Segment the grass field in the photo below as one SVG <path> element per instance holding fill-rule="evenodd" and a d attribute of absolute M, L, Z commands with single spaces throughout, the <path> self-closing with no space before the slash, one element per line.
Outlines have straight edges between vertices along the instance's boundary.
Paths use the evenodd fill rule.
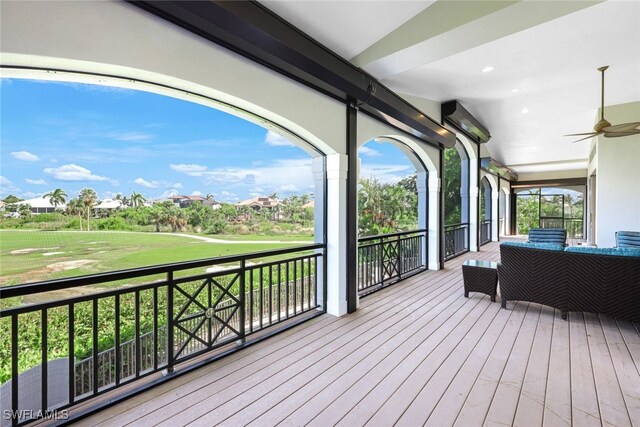
<path fill-rule="evenodd" d="M 282 248 L 300 245 L 299 241 L 313 242 L 310 236 L 287 236 L 282 238 L 267 236 L 210 236 L 216 239 L 226 239 L 236 241 L 232 243 L 213 243 L 185 236 L 139 232 L 94 231 L 88 232 L 56 231 L 28 231 L 0 230 L 0 286 L 12 285 L 29 282 L 68 277 L 146 266 Z M 282 243 L 260 243 L 255 240 L 282 240 Z"/>

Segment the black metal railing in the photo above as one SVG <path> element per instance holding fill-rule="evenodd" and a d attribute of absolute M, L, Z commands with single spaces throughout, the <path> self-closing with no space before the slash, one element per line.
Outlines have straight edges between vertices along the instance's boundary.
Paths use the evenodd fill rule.
<path fill-rule="evenodd" d="M 365 295 L 397 282 L 416 272 L 426 269 L 426 258 L 427 251 L 426 244 L 427 230 L 417 230 L 365 237 L 359 239 L 358 254 L 358 291 L 360 295 Z"/>
<path fill-rule="evenodd" d="M 93 397 L 159 371 L 173 372 L 177 365 L 217 349 L 226 352 L 243 346 L 246 337 L 300 315 L 320 310 L 319 291 L 325 291 L 324 271 L 326 244 L 315 244 L 299 247 L 155 266 L 2 288 L 0 299 L 4 308 L 0 311 L 0 330 L 7 343 L 2 350 L 11 356 L 0 362 L 12 373 L 3 386 L 2 407 L 10 416 L 12 426 L 29 422 L 35 415 L 68 408 Z M 25 304 L 20 303 L 21 297 L 30 296 L 30 300 L 46 300 L 48 291 L 72 289 L 89 285 L 103 285 L 96 292 L 66 299 Z M 41 333 L 36 342 L 33 337 L 20 334 L 26 322 L 37 322 Z M 49 358 L 50 348 L 65 348 L 66 359 Z"/>
<path fill-rule="evenodd" d="M 574 239 L 579 239 L 583 238 L 583 219 L 581 218 L 544 217 L 540 217 L 540 228 L 564 228 L 567 232 L 567 237 Z"/>
<path fill-rule="evenodd" d="M 460 223 L 458 224 L 445 225 L 444 234 L 445 260 L 449 260 L 461 254 L 469 251 L 469 223 Z"/>
<path fill-rule="evenodd" d="M 491 235 L 492 221 L 490 220 L 484 220 L 480 225 L 480 246 L 481 246 L 490 242 L 491 242 Z"/>

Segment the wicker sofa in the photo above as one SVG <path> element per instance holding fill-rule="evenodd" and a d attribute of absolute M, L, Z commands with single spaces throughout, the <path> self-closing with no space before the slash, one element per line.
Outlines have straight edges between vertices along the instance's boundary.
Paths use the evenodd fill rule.
<path fill-rule="evenodd" d="M 581 311 L 601 313 L 631 321 L 640 321 L 640 252 L 636 249 L 617 249 L 571 248 L 561 249 L 562 245 L 544 244 L 529 244 L 508 242 L 500 245 L 501 261 L 498 265 L 498 272 L 502 307 L 506 308 L 507 301 L 528 301 L 547 305 L 561 310 L 564 320 L 569 311 Z"/>

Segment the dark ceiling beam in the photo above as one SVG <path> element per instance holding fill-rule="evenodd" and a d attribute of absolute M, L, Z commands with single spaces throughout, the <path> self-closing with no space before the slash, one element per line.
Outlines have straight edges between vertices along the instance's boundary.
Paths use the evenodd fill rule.
<path fill-rule="evenodd" d="M 166 1 L 160 0 L 142 1 L 126 0 L 127 2 L 274 70 L 340 100 L 356 99 L 358 107 L 374 117 L 413 136 L 429 145 L 449 147 L 455 145 L 455 135 L 413 106 L 368 74 L 337 55 L 258 3 L 250 1 Z"/>
<path fill-rule="evenodd" d="M 587 184 L 587 177 L 580 177 L 578 178 L 570 178 L 556 179 L 544 180 L 524 181 L 520 181 L 512 183 L 511 186 L 512 189 L 524 189 L 528 188 L 549 187 L 583 186 Z"/>

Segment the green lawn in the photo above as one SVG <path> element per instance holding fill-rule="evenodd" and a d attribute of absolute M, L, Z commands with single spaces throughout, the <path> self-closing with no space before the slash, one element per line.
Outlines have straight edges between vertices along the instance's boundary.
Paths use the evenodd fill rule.
<path fill-rule="evenodd" d="M 211 243 L 183 236 L 138 232 L 93 231 L 89 232 L 53 231 L 28 231 L 0 230 L 0 286 L 58 278 L 76 276 L 123 269 L 260 251 L 300 245 L 295 243 L 256 243 L 251 240 L 304 240 L 313 241 L 308 237 L 299 237 L 233 236 L 235 240 L 247 240 L 247 243 Z M 222 239 L 229 236 L 205 236 L 218 239 Z"/>

